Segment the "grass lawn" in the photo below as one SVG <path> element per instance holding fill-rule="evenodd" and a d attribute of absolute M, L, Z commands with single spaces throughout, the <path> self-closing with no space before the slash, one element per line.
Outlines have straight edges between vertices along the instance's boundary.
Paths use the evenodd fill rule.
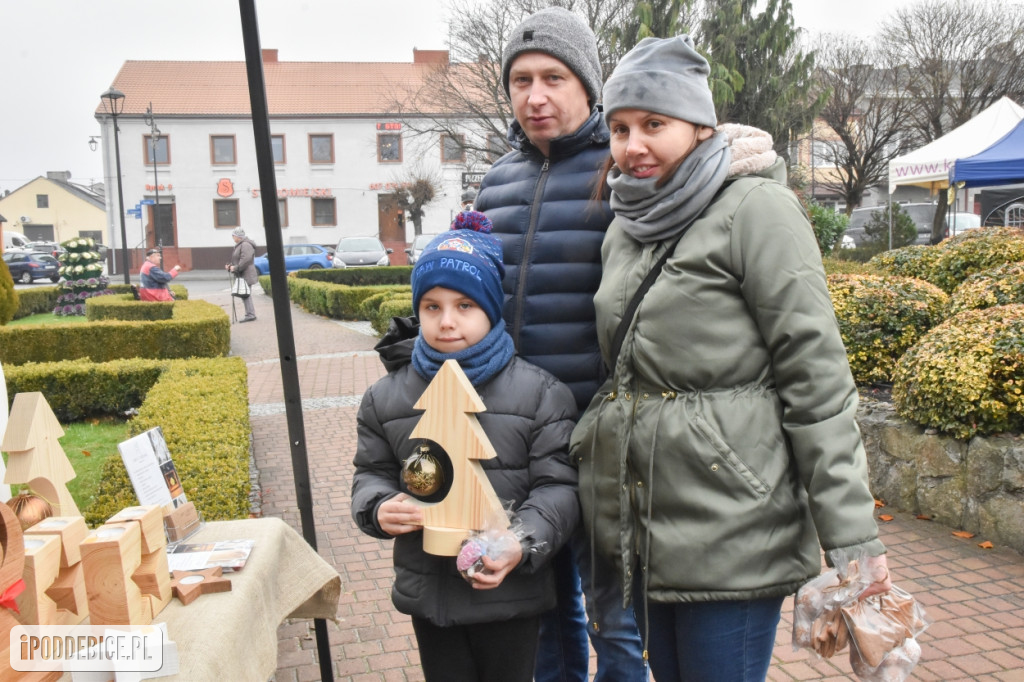
<path fill-rule="evenodd" d="M 119 456 L 117 445 L 128 438 L 128 425 L 125 421 L 113 418 L 97 418 L 62 426 L 66 433 L 59 441 L 63 449 L 76 473 L 76 477 L 66 484 L 80 512 L 84 511 L 93 500 L 101 475 L 103 462 L 110 456 Z M 12 485 L 12 494 L 17 494 L 20 485 Z"/>
<path fill-rule="evenodd" d="M 51 313 L 39 313 L 30 316 L 10 321 L 7 326 L 49 324 L 47 325 L 84 323 L 88 321 L 85 315 L 62 316 L 58 316 Z"/>

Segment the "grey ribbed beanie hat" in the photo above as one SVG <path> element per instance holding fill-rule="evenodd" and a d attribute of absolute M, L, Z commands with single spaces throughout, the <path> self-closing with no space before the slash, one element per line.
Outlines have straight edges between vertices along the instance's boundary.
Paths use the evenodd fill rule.
<path fill-rule="evenodd" d="M 559 7 L 551 7 L 532 14 L 514 29 L 504 50 L 502 62 L 502 82 L 505 92 L 509 95 L 509 74 L 512 63 L 520 54 L 534 51 L 547 54 L 564 63 L 581 81 L 587 93 L 591 107 L 599 102 L 601 94 L 602 72 L 595 34 L 578 15 Z"/>
<path fill-rule="evenodd" d="M 603 95 L 604 114 L 607 119 L 615 111 L 621 109 L 638 109 L 657 113 L 713 128 L 717 126 L 717 118 L 708 81 L 710 70 L 708 61 L 695 50 L 692 39 L 687 34 L 665 39 L 650 37 L 642 40 L 622 58 L 604 86 Z"/>

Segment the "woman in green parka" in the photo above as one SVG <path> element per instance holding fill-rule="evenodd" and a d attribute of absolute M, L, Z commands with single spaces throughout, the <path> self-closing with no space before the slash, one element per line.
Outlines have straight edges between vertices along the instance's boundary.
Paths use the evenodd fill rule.
<path fill-rule="evenodd" d="M 764 131 L 732 124 L 718 127 L 707 79 L 710 67 L 687 36 L 643 40 L 623 58 L 603 88 L 604 111 L 612 134 L 607 183 L 615 216 L 602 245 L 603 277 L 595 299 L 599 340 L 611 376 L 581 418 L 573 434 L 573 454 L 579 466 L 584 521 L 597 551 L 618 567 L 626 603 L 632 599 L 657 682 L 763 680 L 767 674 L 783 599 L 820 572 L 821 549 L 866 557 L 874 582 L 863 595 L 882 593 L 892 588 L 868 486 L 866 458 L 855 418 L 858 397 L 832 308 L 815 236 L 796 197 L 785 185 L 785 168 Z M 643 280 L 656 267 L 659 273 L 633 314 L 625 312 Z M 613 348 L 619 324 L 627 318 L 619 351 Z"/>

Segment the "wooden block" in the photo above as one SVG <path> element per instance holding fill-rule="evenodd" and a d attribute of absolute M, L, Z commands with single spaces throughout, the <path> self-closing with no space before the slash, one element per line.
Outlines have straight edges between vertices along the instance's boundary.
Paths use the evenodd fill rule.
<path fill-rule="evenodd" d="M 171 542 L 176 542 L 182 540 L 199 528 L 200 522 L 197 510 L 192 502 L 187 502 L 176 509 L 164 512 L 164 522 L 168 537 Z"/>
<path fill-rule="evenodd" d="M 172 585 L 173 594 L 178 598 L 183 605 L 188 605 L 202 594 L 231 591 L 231 584 L 229 580 L 222 577 L 222 568 L 217 566 L 211 568 L 194 571 L 174 571 Z"/>
<path fill-rule="evenodd" d="M 47 518 L 24 531 L 26 535 L 58 535 L 61 540 L 61 567 L 67 567 L 79 563 L 81 559 L 79 546 L 88 534 L 89 530 L 83 517 L 79 516 L 69 517 L 55 517 Z"/>
<path fill-rule="evenodd" d="M 172 597 L 171 577 L 168 565 L 167 554 L 163 547 L 153 552 L 143 555 L 140 567 L 133 575 L 133 579 L 139 587 L 144 596 L 149 596 L 154 618 L 169 603 Z"/>
<path fill-rule="evenodd" d="M 55 624 L 57 608 L 56 603 L 47 593 L 58 576 L 60 568 L 60 538 L 56 536 L 26 536 L 24 540 L 25 546 L 25 561 L 23 575 L 25 589 L 17 600 L 20 612 L 17 619 L 24 625 L 44 625 Z"/>
<path fill-rule="evenodd" d="M 142 534 L 142 554 L 148 554 L 165 547 L 167 543 L 164 529 L 162 508 L 158 505 L 150 505 L 148 506 L 136 506 L 123 509 L 109 519 L 106 525 L 125 523 L 138 523 Z"/>
<path fill-rule="evenodd" d="M 131 577 L 141 566 L 141 531 L 138 524 L 104 525 L 92 531 L 80 545 L 91 625 L 144 625 L 152 621 L 152 607 L 149 599 L 144 599 L 139 587 Z"/>
<path fill-rule="evenodd" d="M 79 562 L 69 567 L 61 568 L 60 573 L 47 593 L 57 605 L 56 624 L 61 625 L 76 625 L 83 622 L 88 617 L 89 611 L 82 564 Z"/>

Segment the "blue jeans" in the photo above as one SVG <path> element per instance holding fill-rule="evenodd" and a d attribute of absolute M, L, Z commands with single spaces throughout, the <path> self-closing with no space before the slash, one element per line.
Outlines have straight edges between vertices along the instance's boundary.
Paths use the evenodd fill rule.
<path fill-rule="evenodd" d="M 553 560 L 558 598 L 557 607 L 542 617 L 539 645 L 534 682 L 586 682 L 588 678 L 589 654 L 587 640 L 589 636 L 597 657 L 597 673 L 593 682 L 645 682 L 649 679 L 642 653 L 642 643 L 632 609 L 622 607 L 622 595 L 616 572 L 598 558 L 595 580 L 591 586 L 590 554 L 589 543 L 581 526 Z M 583 607 L 583 594 L 586 594 L 586 613 Z"/>
<path fill-rule="evenodd" d="M 679 603 L 647 603 L 648 614 L 646 626 L 649 630 L 648 649 L 651 670 L 657 682 L 764 682 L 769 668 L 784 597 L 757 600 Z M 641 629 L 645 627 L 641 590 L 634 590 L 634 604 Z"/>

